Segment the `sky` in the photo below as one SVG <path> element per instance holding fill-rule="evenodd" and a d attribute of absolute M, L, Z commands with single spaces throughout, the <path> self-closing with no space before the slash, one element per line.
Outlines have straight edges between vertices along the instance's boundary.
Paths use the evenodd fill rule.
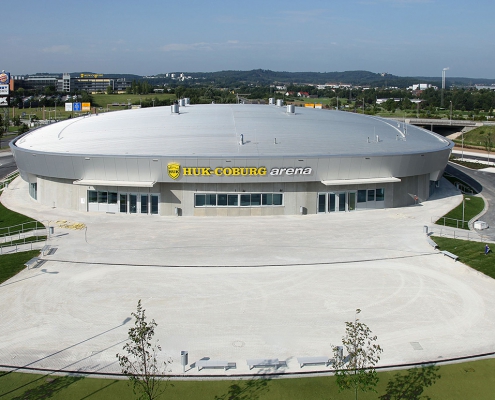
<path fill-rule="evenodd" d="M 18 75 L 40 72 L 59 73 L 63 72 L 126 73 L 141 75 L 151 75 L 169 72 L 209 72 L 227 70 L 269 69 L 275 71 L 304 71 L 325 72 L 365 70 L 377 73 L 385 72 L 400 76 L 440 76 L 447 66 L 446 77 L 495 78 L 494 0 L 325 0 L 263 0 L 201 0 L 139 0 L 78 0 L 24 0 L 18 3 L 2 0 L 3 6 L 0 69 Z"/>

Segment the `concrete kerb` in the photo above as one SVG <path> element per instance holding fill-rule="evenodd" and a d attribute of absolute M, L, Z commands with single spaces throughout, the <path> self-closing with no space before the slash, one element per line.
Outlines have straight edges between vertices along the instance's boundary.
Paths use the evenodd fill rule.
<path fill-rule="evenodd" d="M 26 189 L 17 181 L 1 198 L 5 204 L 38 219 L 64 219 L 86 223 L 89 227 L 87 244 L 83 232 L 59 229 L 60 236 L 50 239 L 60 250 L 43 265 L 47 272 L 25 271 L 0 292 L 0 304 L 12 304 L 5 316 L 10 322 L 9 333 L 1 329 L 0 364 L 7 365 L 15 358 L 16 364 L 58 370 L 68 365 L 90 372 L 94 365 L 110 366 L 100 372 L 114 373 L 116 348 L 108 347 L 126 339 L 126 326 L 96 338 L 95 333 L 104 332 L 112 321 L 122 321 L 134 309 L 136 299 L 142 298 L 149 315 L 159 323 L 156 333 L 166 354 L 174 358 L 173 375 L 182 370 L 177 358 L 180 350 L 189 350 L 191 362 L 205 356 L 238 362 L 236 374 L 221 374 L 218 380 L 245 374 L 248 379 L 253 376 L 243 365 L 246 359 L 262 356 L 287 360 L 289 367 L 282 376 L 332 373 L 327 369 L 304 367 L 301 372 L 295 356 L 321 355 L 328 352 L 330 343 L 338 343 L 355 308 L 363 308 L 364 319 L 386 350 L 380 366 L 409 364 L 489 353 L 495 346 L 493 338 L 485 333 L 495 330 L 495 301 L 491 295 L 495 287 L 493 281 L 474 274 L 460 262 L 455 265 L 432 251 L 423 239 L 422 229 L 431 214 L 448 211 L 459 200 L 440 196 L 420 205 L 401 209 L 378 210 L 330 216 L 308 216 L 257 218 L 136 218 L 67 212 L 63 210 L 39 207 L 28 198 Z M 132 266 L 139 262 L 156 260 L 177 266 L 173 269 Z M 200 374 L 190 371 L 190 377 L 200 379 L 213 378 L 218 374 Z M 122 260 L 131 265 L 114 267 L 107 264 Z M 280 265 L 252 269 L 259 262 Z M 422 351 L 414 350 L 410 342 L 421 342 Z M 235 266 L 216 269 L 215 263 Z M 243 346 L 237 347 L 232 344 L 241 341 Z M 92 352 L 107 347 L 109 351 Z M 36 304 L 35 314 L 29 305 Z M 193 270 L 184 265 L 197 265 Z"/>

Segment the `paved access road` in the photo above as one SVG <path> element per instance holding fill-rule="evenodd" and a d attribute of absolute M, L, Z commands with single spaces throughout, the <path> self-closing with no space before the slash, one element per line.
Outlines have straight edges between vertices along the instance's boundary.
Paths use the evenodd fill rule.
<path fill-rule="evenodd" d="M 489 235 L 493 240 L 495 237 L 495 172 L 487 172 L 483 170 L 475 170 L 463 167 L 457 164 L 449 163 L 445 171 L 466 182 L 478 191 L 484 197 L 488 204 L 488 208 L 485 214 L 478 219 L 487 222 L 490 228 L 484 231 L 484 234 Z"/>
<path fill-rule="evenodd" d="M 127 320 L 140 298 L 149 318 L 157 321 L 156 337 L 164 350 L 159 359 L 173 358 L 172 373 L 181 375 L 180 350 L 189 351 L 188 376 L 219 374 L 246 374 L 261 373 L 256 369 L 249 371 L 247 359 L 277 358 L 288 363 L 277 372 L 290 372 L 328 370 L 325 366 L 306 366 L 301 370 L 296 358 L 306 356 L 331 356 L 331 345 L 338 345 L 345 330 L 345 321 L 353 320 L 356 307 L 362 309 L 360 317 L 373 331 L 384 351 L 380 365 L 432 361 L 495 351 L 495 281 L 433 250 L 426 242 L 423 227 L 431 224 L 432 217 L 442 215 L 460 203 L 462 198 L 447 181 L 442 180 L 441 187 L 430 201 L 412 207 L 328 215 L 220 218 L 139 216 L 82 213 L 41 206 L 29 198 L 27 184 L 18 178 L 0 198 L 6 206 L 55 226 L 55 234 L 48 242 L 57 249 L 41 267 L 23 271 L 0 286 L 0 311 L 3 321 L 0 327 L 0 364 L 83 371 L 119 372 L 115 354 L 121 351 L 130 324 Z M 237 363 L 237 368 L 226 371 L 205 369 L 198 373 L 193 363 L 205 357 Z M 67 229 L 76 222 L 86 224 L 86 230 Z"/>
<path fill-rule="evenodd" d="M 0 152 L 0 179 L 6 176 L 17 169 L 12 153 L 8 152 Z"/>

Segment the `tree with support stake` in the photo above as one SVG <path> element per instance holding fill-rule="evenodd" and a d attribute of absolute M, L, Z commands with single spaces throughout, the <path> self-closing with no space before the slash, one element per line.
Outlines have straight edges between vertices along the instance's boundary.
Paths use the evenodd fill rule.
<path fill-rule="evenodd" d="M 140 299 L 137 305 L 136 312 L 131 313 L 135 320 L 133 327 L 129 328 L 128 335 L 128 341 L 123 348 L 125 354 L 118 353 L 117 356 L 123 374 L 128 377 L 133 386 L 134 393 L 139 395 L 138 399 L 145 400 L 152 400 L 156 399 L 163 393 L 166 388 L 166 384 L 158 378 L 158 375 L 162 375 L 166 372 L 167 366 L 173 362 L 169 359 L 162 364 L 158 362 L 158 353 L 162 348 L 156 343 L 152 343 L 155 329 L 157 325 L 153 319 L 149 323 L 146 318 L 145 311 L 142 307 Z"/>
<path fill-rule="evenodd" d="M 376 343 L 378 337 L 371 334 L 373 333 L 368 326 L 360 321 L 357 316 L 362 310 L 356 309 L 355 318 L 353 322 L 346 322 L 346 332 L 342 339 L 342 343 L 348 355 L 344 358 L 340 346 L 333 346 L 335 374 L 340 391 L 349 389 L 353 389 L 355 393 L 355 399 L 358 400 L 358 391 L 374 391 L 379 379 L 376 372 L 375 367 L 378 362 L 383 351 L 381 347 Z"/>

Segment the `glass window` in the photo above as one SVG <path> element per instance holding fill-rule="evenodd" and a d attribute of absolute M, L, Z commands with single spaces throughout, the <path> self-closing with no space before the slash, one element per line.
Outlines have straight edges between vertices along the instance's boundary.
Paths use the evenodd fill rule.
<path fill-rule="evenodd" d="M 367 191 L 365 190 L 358 190 L 357 202 L 359 203 L 363 203 L 366 202 L 367 195 Z"/>
<path fill-rule="evenodd" d="M 205 205 L 205 195 L 203 194 L 196 194 L 195 197 L 195 207 L 204 207 Z"/>
<path fill-rule="evenodd" d="M 228 206 L 238 206 L 238 195 L 236 194 L 229 194 L 228 197 Z"/>
<path fill-rule="evenodd" d="M 88 193 L 88 202 L 91 203 L 97 203 L 97 192 L 92 190 L 89 190 Z"/>
<path fill-rule="evenodd" d="M 151 214 L 158 214 L 158 195 L 152 195 L 154 194 L 150 195 L 151 199 Z"/>
<path fill-rule="evenodd" d="M 145 195 L 142 194 L 140 197 L 141 197 L 141 213 L 143 214 L 147 214 L 148 212 L 148 196 L 147 194 Z"/>
<path fill-rule="evenodd" d="M 260 206 L 261 204 L 261 194 L 251 194 L 251 206 Z"/>
<path fill-rule="evenodd" d="M 227 194 L 218 194 L 217 197 L 217 205 L 220 206 L 227 206 Z"/>
<path fill-rule="evenodd" d="M 273 194 L 262 194 L 262 204 L 265 205 L 271 205 L 273 204 L 272 195 Z"/>
<path fill-rule="evenodd" d="M 37 199 L 37 183 L 30 183 L 29 186 L 29 193 L 31 197 L 35 200 Z"/>
<path fill-rule="evenodd" d="M 108 192 L 108 204 L 117 204 L 117 200 L 118 196 L 117 192 Z"/>
<path fill-rule="evenodd" d="M 216 194 L 206 194 L 205 197 L 206 205 L 209 206 L 216 206 Z"/>
<path fill-rule="evenodd" d="M 368 201 L 374 201 L 375 199 L 375 190 L 368 190 L 367 202 Z"/>
<path fill-rule="evenodd" d="M 240 205 L 243 206 L 250 206 L 251 204 L 251 195 L 249 194 L 241 194 L 240 197 L 241 197 L 240 201 Z"/>
<path fill-rule="evenodd" d="M 380 189 L 376 189 L 376 201 L 384 201 L 384 188 L 378 188 Z"/>
<path fill-rule="evenodd" d="M 283 194 L 273 194 L 273 205 L 276 205 L 281 206 L 283 203 Z"/>
<path fill-rule="evenodd" d="M 108 194 L 109 193 L 105 192 L 98 191 L 98 203 L 107 203 L 108 195 Z"/>

